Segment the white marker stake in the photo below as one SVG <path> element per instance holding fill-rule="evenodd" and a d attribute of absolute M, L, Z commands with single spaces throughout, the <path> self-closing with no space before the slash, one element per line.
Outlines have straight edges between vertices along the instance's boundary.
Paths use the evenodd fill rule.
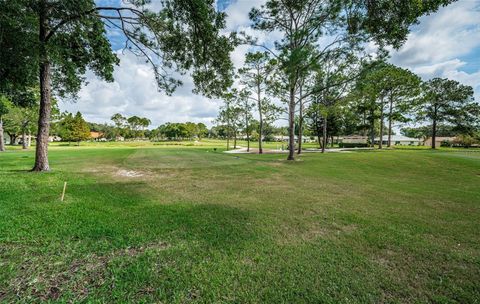
<path fill-rule="evenodd" d="M 62 203 L 64 200 L 65 192 L 66 190 L 67 182 L 64 182 L 64 185 L 61 199 Z"/>

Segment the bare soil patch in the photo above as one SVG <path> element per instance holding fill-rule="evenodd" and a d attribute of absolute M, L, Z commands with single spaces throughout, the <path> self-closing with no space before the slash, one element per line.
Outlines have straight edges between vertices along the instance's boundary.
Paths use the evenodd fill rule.
<path fill-rule="evenodd" d="M 144 172 L 131 170 L 121 169 L 116 172 L 116 176 L 124 177 L 135 178 L 141 177 L 145 175 Z"/>

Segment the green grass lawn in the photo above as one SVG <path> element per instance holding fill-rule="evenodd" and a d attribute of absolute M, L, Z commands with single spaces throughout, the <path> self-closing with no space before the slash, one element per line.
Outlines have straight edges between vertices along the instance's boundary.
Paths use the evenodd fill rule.
<path fill-rule="evenodd" d="M 370 151 L 346 153 L 305 154 L 293 162 L 284 161 L 285 155 L 235 155 L 212 151 L 214 147 L 224 147 L 222 142 L 207 142 L 203 144 L 175 146 L 147 144 L 93 144 L 77 147 L 54 146 L 50 150 L 52 172 L 37 174 L 26 172 L 32 167 L 34 152 L 12 151 L 0 154 L 0 302 L 94 302 L 189 303 L 480 303 L 480 152 L 468 150 L 416 150 Z M 65 202 L 59 202 L 64 181 L 68 182 Z"/>

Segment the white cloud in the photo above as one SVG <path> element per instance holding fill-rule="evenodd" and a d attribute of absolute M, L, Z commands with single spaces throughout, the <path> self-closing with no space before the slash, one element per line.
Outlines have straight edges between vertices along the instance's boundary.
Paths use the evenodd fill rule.
<path fill-rule="evenodd" d="M 397 51 L 392 52 L 391 63 L 410 69 L 426 80 L 436 77 L 449 78 L 474 87 L 476 100 L 480 102 L 480 70 L 469 73 L 461 70 L 467 66 L 474 67 L 474 63 L 464 61 L 459 58 L 472 54 L 480 52 L 480 1 L 463 0 L 442 8 L 437 13 L 422 17 L 419 25 L 415 26 L 413 30 L 409 35 L 406 43 Z"/>
<path fill-rule="evenodd" d="M 443 61 L 468 54 L 474 49 L 480 46 L 480 2 L 475 1 L 463 0 L 442 8 L 436 13 L 432 15 L 422 17 L 418 26 L 410 33 L 406 42 L 398 52 L 394 52 L 392 58 L 392 63 L 407 65 L 413 65 L 433 63 Z"/>
<path fill-rule="evenodd" d="M 446 71 L 452 71 L 457 70 L 465 65 L 466 63 L 458 59 L 450 60 L 434 64 L 419 66 L 414 66 L 412 69 L 413 72 L 417 74 L 421 77 L 427 80 L 431 78 L 438 77 L 444 77 Z"/>
<path fill-rule="evenodd" d="M 108 122 L 111 116 L 117 112 L 127 116 L 137 115 L 150 118 L 155 126 L 169 121 L 174 122 L 186 121 L 201 122 L 210 125 L 212 120 L 216 117 L 219 102 L 191 93 L 193 84 L 189 78 L 184 77 L 184 86 L 178 89 L 172 97 L 158 91 L 152 70 L 144 61 L 128 53 L 119 55 L 121 62 L 120 66 L 116 67 L 114 74 L 115 82 L 107 83 L 97 78 L 91 73 L 86 74 L 89 84 L 80 91 L 78 101 L 74 103 L 66 102 L 60 104 L 61 109 L 71 112 L 81 111 L 89 121 L 100 122 Z"/>
<path fill-rule="evenodd" d="M 475 93 L 475 100 L 480 103 L 480 70 L 476 72 L 472 73 L 467 73 L 459 69 L 467 64 L 459 59 L 455 59 L 447 61 L 436 64 L 421 66 L 413 68 L 413 72 L 417 74 L 425 80 L 427 80 L 435 77 L 446 78 L 456 80 L 463 84 L 473 86 Z"/>
<path fill-rule="evenodd" d="M 257 7 L 258 8 L 266 2 L 266 0 L 237 0 L 231 4 L 226 8 L 225 12 L 228 16 L 227 21 L 227 29 L 231 31 L 235 31 L 240 27 L 244 27 L 249 26 L 250 22 L 248 14 L 253 7 Z"/>

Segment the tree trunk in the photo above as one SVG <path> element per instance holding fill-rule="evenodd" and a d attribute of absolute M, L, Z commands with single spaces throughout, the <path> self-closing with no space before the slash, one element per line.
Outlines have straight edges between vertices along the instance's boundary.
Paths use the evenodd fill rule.
<path fill-rule="evenodd" d="M 11 133 L 7 131 L 8 136 L 9 134 L 10 140 L 9 145 L 13 146 L 14 144 L 15 146 L 16 142 L 18 136 L 16 134 L 12 133 Z"/>
<path fill-rule="evenodd" d="M 322 141 L 322 153 L 325 153 L 325 150 L 327 142 L 327 115 L 324 115 L 323 120 L 323 124 Z"/>
<path fill-rule="evenodd" d="M 319 149 L 323 148 L 322 147 L 321 134 L 321 130 L 320 121 L 318 113 L 316 113 L 315 116 L 315 127 L 317 138 L 318 143 L 319 145 Z"/>
<path fill-rule="evenodd" d="M 247 152 L 250 152 L 250 140 L 249 131 L 248 116 L 248 112 L 245 118 L 246 124 L 246 128 L 247 144 Z"/>
<path fill-rule="evenodd" d="M 5 150 L 4 134 L 3 125 L 3 121 L 1 117 L 0 118 L 0 152 L 4 152 Z"/>
<path fill-rule="evenodd" d="M 27 143 L 28 147 L 31 147 L 31 133 L 29 130 L 28 137 L 28 145 Z"/>
<path fill-rule="evenodd" d="M 43 7 L 40 18 L 40 37 L 41 49 L 41 59 L 39 67 L 40 87 L 40 107 L 38 125 L 37 141 L 36 146 L 35 164 L 32 171 L 48 171 L 50 170 L 48 158 L 48 141 L 50 124 L 51 104 L 51 94 L 50 71 L 50 63 L 47 54 L 46 47 L 47 27 L 48 21 L 45 15 L 45 9 Z"/>
<path fill-rule="evenodd" d="M 367 132 L 368 128 L 366 122 L 366 111 L 367 113 L 366 109 L 364 112 L 363 110 L 363 121 L 362 119 L 363 128 L 362 132 L 365 137 L 367 136 Z"/>
<path fill-rule="evenodd" d="M 238 148 L 237 147 L 237 132 L 235 129 L 234 134 L 234 149 Z"/>
<path fill-rule="evenodd" d="M 431 147 L 432 149 L 436 149 L 436 120 L 433 120 L 432 133 L 432 142 Z"/>
<path fill-rule="evenodd" d="M 299 112 L 299 120 L 298 139 L 298 149 L 297 154 L 299 154 L 300 155 L 302 151 L 303 131 L 303 104 L 301 98 L 300 101 L 299 107 L 300 105 Z M 301 97 L 302 99 L 301 93 L 300 94 L 300 99 Z"/>
<path fill-rule="evenodd" d="M 437 107 L 435 104 L 434 109 L 434 115 L 432 125 L 432 142 L 431 147 L 432 149 L 436 149 L 436 141 L 437 123 Z"/>
<path fill-rule="evenodd" d="M 230 138 L 231 134 L 230 125 L 230 120 L 227 116 L 227 151 L 229 151 Z M 230 115 L 229 110 L 229 102 L 227 105 L 227 111 L 228 115 Z"/>
<path fill-rule="evenodd" d="M 262 140 L 263 134 L 263 116 L 262 107 L 260 85 L 261 84 L 257 83 L 257 100 L 259 115 L 259 137 L 258 141 L 259 147 L 259 154 L 263 154 Z"/>
<path fill-rule="evenodd" d="M 294 160 L 295 146 L 295 124 L 294 120 L 295 116 L 295 89 L 291 87 L 290 91 L 289 110 L 289 144 L 288 142 L 289 148 L 289 153 L 287 159 L 288 160 Z"/>
<path fill-rule="evenodd" d="M 387 147 L 389 148 L 391 147 L 391 143 L 392 127 L 392 121 L 393 103 L 393 99 L 394 98 L 390 97 L 389 110 L 389 118 L 388 135 L 388 140 Z"/>
<path fill-rule="evenodd" d="M 28 148 L 27 137 L 25 129 L 22 134 L 22 149 L 26 150 Z"/>
<path fill-rule="evenodd" d="M 371 147 L 374 147 L 375 131 L 375 115 L 373 108 L 371 111 L 371 130 L 370 135 L 371 143 Z"/>
<path fill-rule="evenodd" d="M 379 145 L 379 149 L 382 149 L 383 147 L 383 132 L 384 116 L 384 112 L 383 99 L 381 103 L 380 116 L 380 128 Z"/>

